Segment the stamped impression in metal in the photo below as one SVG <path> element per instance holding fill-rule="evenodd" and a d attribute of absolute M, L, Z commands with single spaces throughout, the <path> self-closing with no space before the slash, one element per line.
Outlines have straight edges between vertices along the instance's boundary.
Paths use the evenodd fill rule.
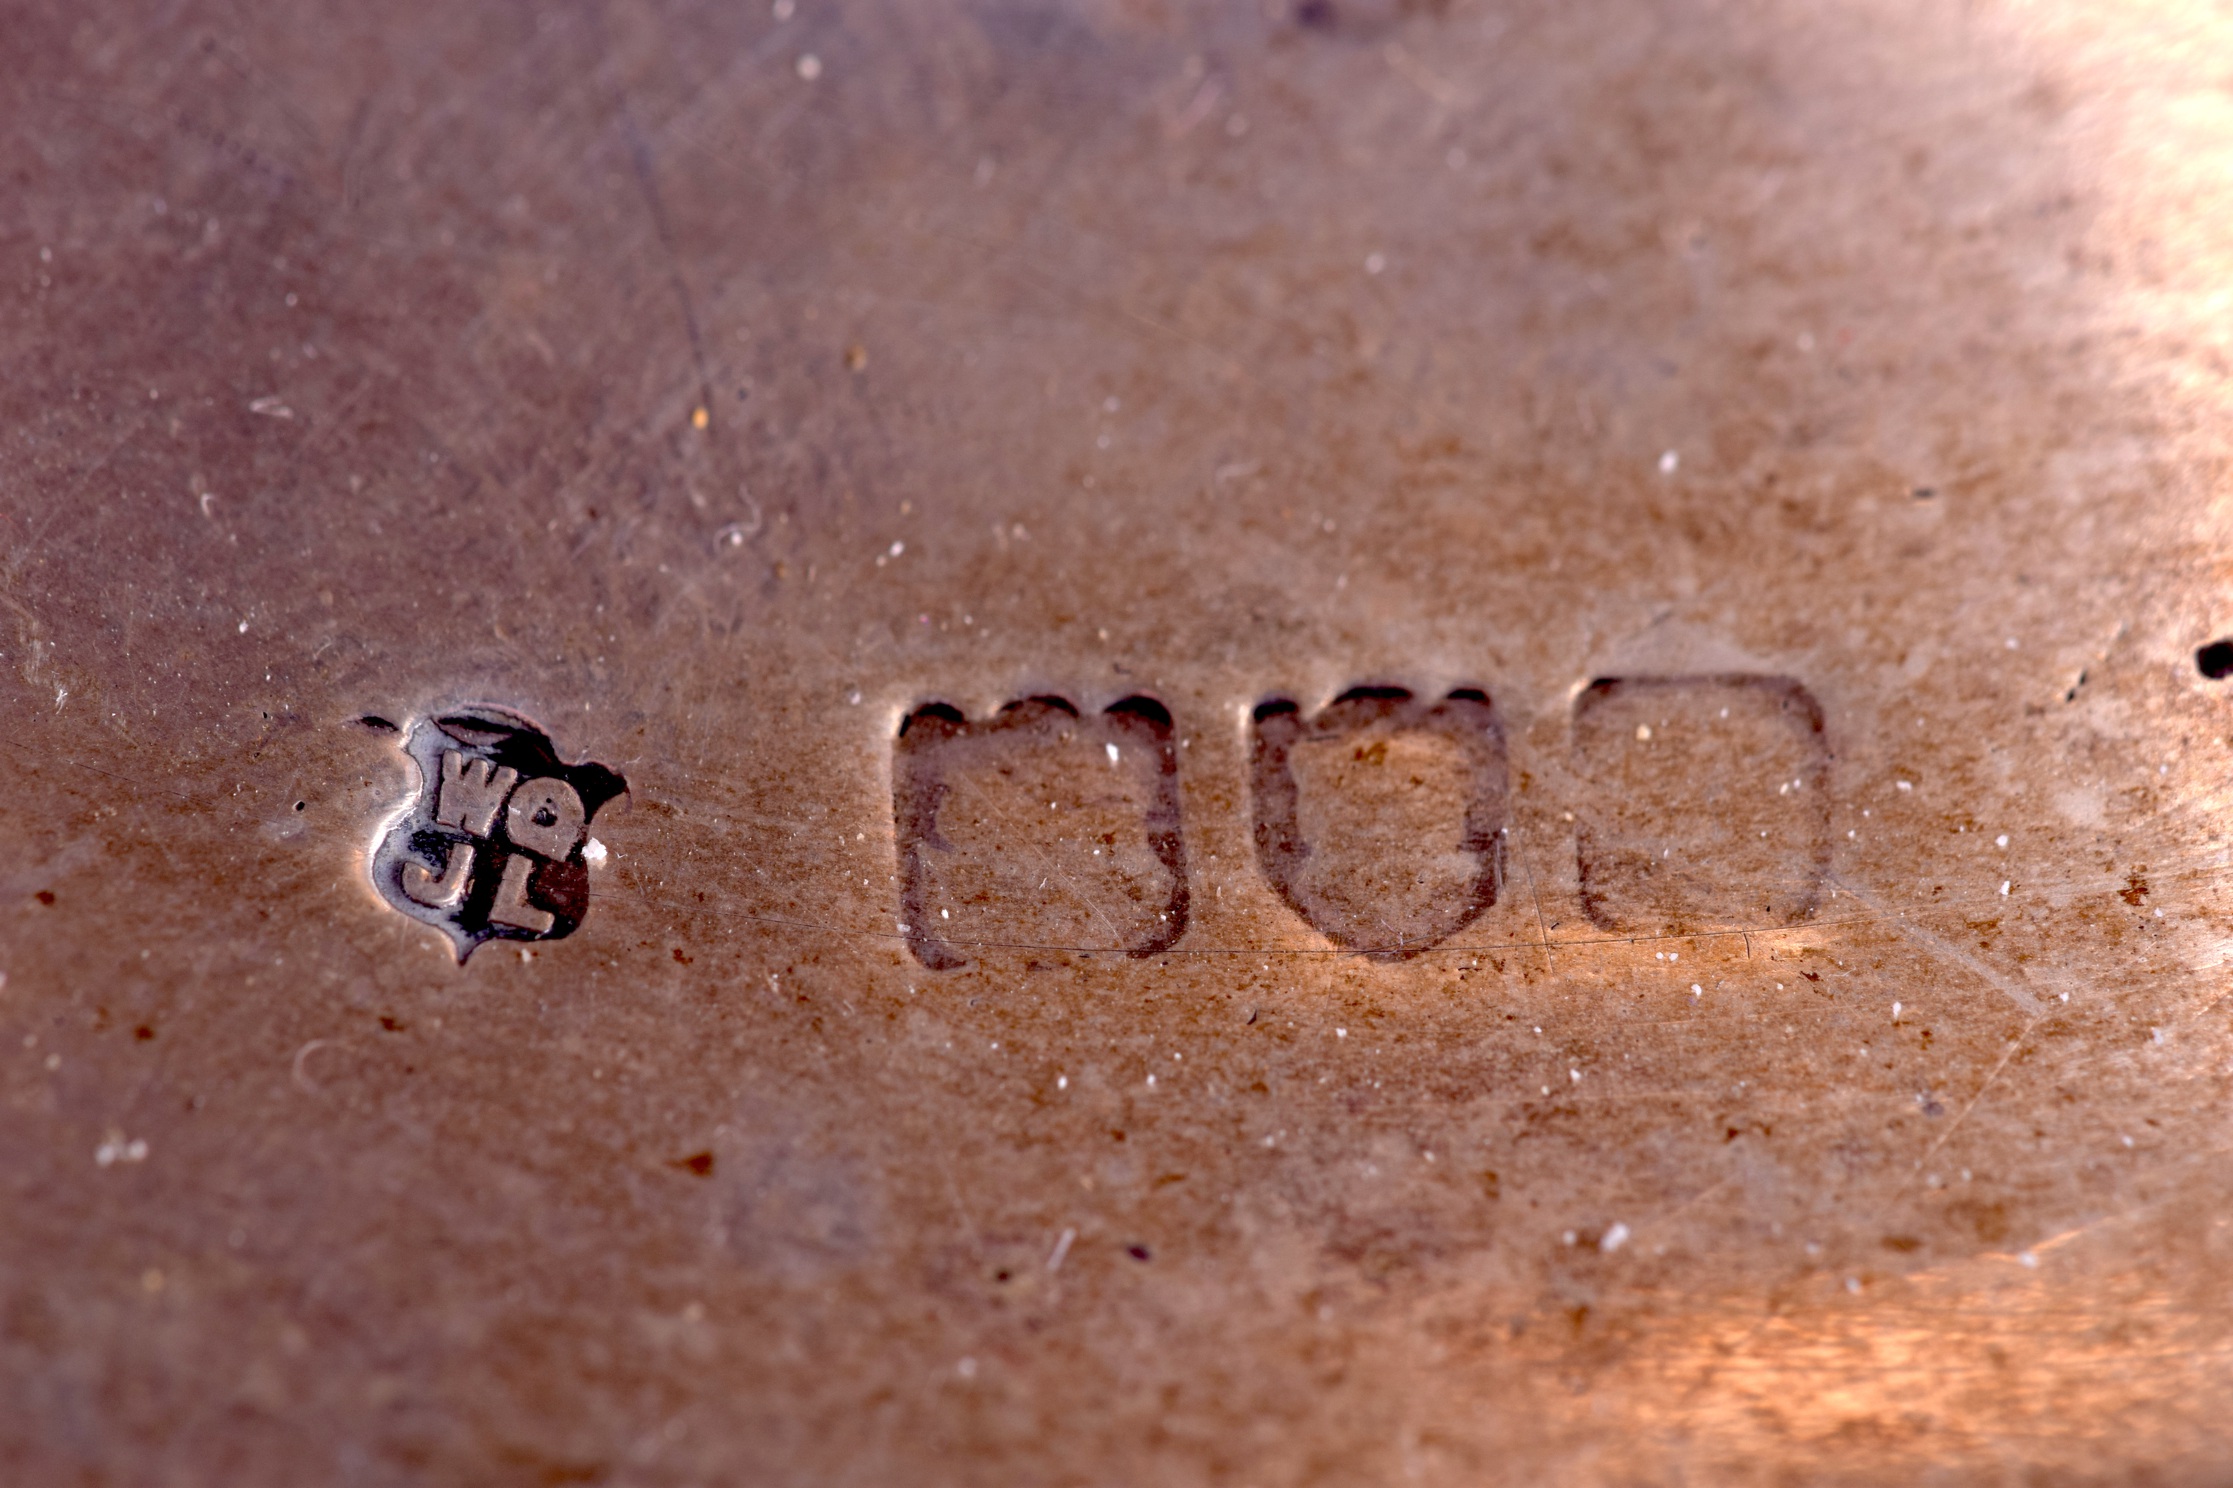
<path fill-rule="evenodd" d="M 449 935 L 461 963 L 486 939 L 538 941 L 562 938 L 580 926 L 589 905 L 588 826 L 599 809 L 627 788 L 623 777 L 599 764 L 563 764 L 548 736 L 518 714 L 490 706 L 470 706 L 416 721 L 402 746 L 419 769 L 420 789 L 410 808 L 392 821 L 374 849 L 370 866 L 375 886 L 390 906 Z"/>
<path fill-rule="evenodd" d="M 1503 733 L 1486 691 L 1464 687 L 1431 705 L 1400 686 L 1363 686 L 1350 689 L 1309 719 L 1291 699 L 1275 698 L 1256 706 L 1252 769 L 1257 857 L 1265 876 L 1294 911 L 1337 946 L 1383 960 L 1405 960 L 1449 938 L 1495 904 L 1504 869 L 1508 764 Z"/>
<path fill-rule="evenodd" d="M 1134 694 L 1093 713 L 1052 695 L 1013 700 L 990 719 L 971 721 L 950 704 L 928 703 L 907 716 L 896 744 L 894 787 L 903 933 L 920 964 L 939 971 L 966 965 L 965 948 L 1021 950 L 1059 946 L 1109 949 L 1141 959 L 1165 951 L 1185 933 L 1190 903 L 1178 788 L 1178 756 L 1170 712 L 1153 698 Z"/>

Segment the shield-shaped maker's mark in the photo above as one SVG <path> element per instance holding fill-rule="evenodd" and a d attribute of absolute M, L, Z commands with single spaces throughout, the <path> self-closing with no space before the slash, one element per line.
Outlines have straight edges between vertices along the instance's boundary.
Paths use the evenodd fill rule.
<path fill-rule="evenodd" d="M 1256 708 L 1252 770 L 1255 847 L 1261 870 L 1295 912 L 1340 948 L 1391 960 L 1417 955 L 1460 930 L 1495 903 L 1502 878 L 1507 800 L 1505 740 L 1488 695 L 1475 688 L 1458 689 L 1431 706 L 1401 687 L 1367 686 L 1348 690 L 1309 720 L 1291 700 L 1273 699 Z"/>
<path fill-rule="evenodd" d="M 373 851 L 371 869 L 375 887 L 392 907 L 449 935 L 461 964 L 479 944 L 490 939 L 537 941 L 562 938 L 578 927 L 589 909 L 589 874 L 584 854 L 590 823 L 600 808 L 627 788 L 622 777 L 598 763 L 564 764 L 547 735 L 521 716 L 493 706 L 470 706 L 416 721 L 402 745 L 419 771 L 420 789 L 411 806 L 391 823 Z"/>
<path fill-rule="evenodd" d="M 1186 928 L 1189 903 L 1171 715 L 1155 700 L 1135 695 L 1088 715 L 1063 698 L 1042 696 L 1011 702 L 991 719 L 975 722 L 942 702 L 919 707 L 902 724 L 894 755 L 895 818 L 901 873 L 901 920 L 911 951 L 929 969 L 965 965 L 965 951 L 998 949 L 1107 950 L 1148 957 L 1173 945 Z"/>

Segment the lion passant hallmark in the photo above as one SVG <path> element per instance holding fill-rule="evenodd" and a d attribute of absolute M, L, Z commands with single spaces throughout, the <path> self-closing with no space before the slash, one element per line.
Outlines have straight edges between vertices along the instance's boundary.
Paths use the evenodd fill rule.
<path fill-rule="evenodd" d="M 599 809 L 627 789 L 622 776 L 598 763 L 565 764 L 547 735 L 526 719 L 502 708 L 475 704 L 421 719 L 412 726 L 402 746 L 419 770 L 420 786 L 413 803 L 388 826 L 373 852 L 370 871 L 379 894 L 394 908 L 447 934 L 461 963 L 486 940 L 544 941 L 562 938 L 578 928 L 589 908 L 588 827 Z"/>

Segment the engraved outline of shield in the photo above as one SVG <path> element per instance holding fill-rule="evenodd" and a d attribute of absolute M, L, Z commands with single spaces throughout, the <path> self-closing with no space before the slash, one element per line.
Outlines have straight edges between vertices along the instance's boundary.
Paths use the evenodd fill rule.
<path fill-rule="evenodd" d="M 1445 943 L 1493 907 L 1502 892 L 1506 868 L 1505 830 L 1511 811 L 1508 755 L 1502 720 L 1487 689 L 1461 685 L 1434 702 L 1405 686 L 1367 683 L 1346 690 L 1310 716 L 1292 698 L 1274 694 L 1252 709 L 1250 797 L 1256 858 L 1260 872 L 1291 910 L 1336 946 L 1377 961 L 1402 961 Z M 1371 934 L 1302 885 L 1301 869 L 1314 850 L 1302 833 L 1298 784 L 1290 762 L 1293 746 L 1307 741 L 1340 739 L 1375 722 L 1442 735 L 1457 743 L 1471 761 L 1473 777 L 1460 849 L 1474 856 L 1478 865 L 1465 898 L 1428 925 L 1418 938 L 1391 942 Z"/>

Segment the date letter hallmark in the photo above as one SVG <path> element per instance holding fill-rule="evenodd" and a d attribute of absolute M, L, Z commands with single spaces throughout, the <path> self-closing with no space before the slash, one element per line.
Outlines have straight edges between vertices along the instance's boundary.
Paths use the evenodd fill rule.
<path fill-rule="evenodd" d="M 538 941 L 563 938 L 578 927 L 588 911 L 589 876 L 584 854 L 589 824 L 601 807 L 627 789 L 623 777 L 599 764 L 564 764 L 547 736 L 521 716 L 496 707 L 472 706 L 416 721 L 402 746 L 418 768 L 421 785 L 415 801 L 389 824 L 370 857 L 373 882 L 384 900 L 401 913 L 441 930 L 451 939 L 460 964 L 486 939 Z"/>

